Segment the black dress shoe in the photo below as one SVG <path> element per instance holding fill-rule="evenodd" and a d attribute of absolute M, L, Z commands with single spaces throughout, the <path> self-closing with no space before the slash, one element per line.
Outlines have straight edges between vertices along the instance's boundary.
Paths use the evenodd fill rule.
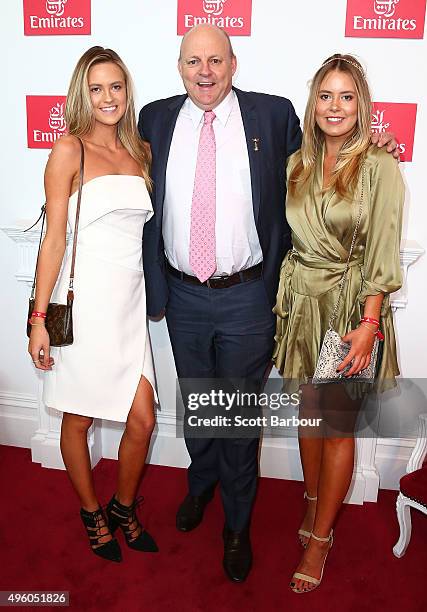
<path fill-rule="evenodd" d="M 225 526 L 223 531 L 224 547 L 223 567 L 228 578 L 234 582 L 243 582 L 247 577 L 250 571 L 252 564 L 252 553 L 249 532 L 249 527 L 239 532 L 234 532 L 230 530 Z"/>
<path fill-rule="evenodd" d="M 214 493 L 215 485 L 207 490 L 200 496 L 193 496 L 188 494 L 183 501 L 178 510 L 176 517 L 176 526 L 178 530 L 185 532 L 191 531 L 199 525 L 202 520 L 206 505 L 212 500 Z"/>

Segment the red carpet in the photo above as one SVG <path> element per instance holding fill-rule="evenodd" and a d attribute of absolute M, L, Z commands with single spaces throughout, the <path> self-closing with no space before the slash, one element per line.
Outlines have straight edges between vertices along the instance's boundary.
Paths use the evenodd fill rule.
<path fill-rule="evenodd" d="M 413 538 L 404 557 L 396 560 L 391 551 L 399 535 L 395 507 L 396 492 L 381 491 L 378 504 L 344 507 L 335 534 L 336 540 L 328 559 L 321 587 L 311 594 L 297 595 L 288 590 L 288 582 L 301 553 L 296 534 L 298 524 L 303 512 L 302 483 L 261 478 L 253 520 L 252 537 L 255 556 L 253 569 L 246 583 L 235 586 L 225 578 L 221 566 L 223 517 L 219 493 L 208 507 L 202 525 L 192 533 L 182 534 L 174 526 L 175 510 L 185 491 L 185 470 L 148 465 L 141 491 L 147 498 L 140 512 L 144 523 L 157 540 L 160 550 L 155 556 L 129 550 L 119 534 L 124 560 L 120 565 L 107 562 L 91 554 L 78 513 L 79 508 L 65 472 L 45 469 L 32 463 L 29 450 L 0 446 L 1 527 L 0 538 L 0 590 L 69 590 L 71 610 L 111 612 L 168 611 L 178 612 L 247 611 L 371 612 L 376 610 L 420 612 L 427 610 L 426 579 L 427 555 L 427 517 L 413 510 Z M 95 469 L 95 480 L 101 503 L 106 503 L 114 490 L 116 463 L 104 459 Z"/>

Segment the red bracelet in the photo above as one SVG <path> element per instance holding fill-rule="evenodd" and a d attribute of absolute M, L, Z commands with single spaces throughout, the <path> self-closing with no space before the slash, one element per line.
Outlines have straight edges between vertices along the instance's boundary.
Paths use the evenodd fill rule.
<path fill-rule="evenodd" d="M 381 323 L 377 319 L 369 317 L 362 317 L 361 320 L 361 322 L 369 323 L 377 326 L 378 328 L 380 324 Z"/>
<path fill-rule="evenodd" d="M 365 327 L 371 331 L 375 337 L 376 337 L 381 341 L 385 340 L 384 339 L 384 336 L 380 330 L 378 329 L 375 331 L 372 330 L 365 325 L 363 320 L 362 320 L 359 325 Z"/>
<path fill-rule="evenodd" d="M 31 317 L 39 317 L 45 319 L 46 319 L 46 313 L 44 312 L 37 311 L 33 311 L 31 315 Z"/>

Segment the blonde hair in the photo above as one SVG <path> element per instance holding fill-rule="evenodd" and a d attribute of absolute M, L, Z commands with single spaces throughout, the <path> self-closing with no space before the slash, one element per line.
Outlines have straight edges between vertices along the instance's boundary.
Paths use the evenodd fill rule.
<path fill-rule="evenodd" d="M 297 160 L 289 178 L 289 189 L 292 196 L 298 190 L 306 190 L 313 179 L 316 161 L 322 149 L 324 141 L 324 135 L 316 122 L 316 106 L 321 85 L 326 75 L 332 71 L 340 71 L 350 75 L 354 83 L 357 95 L 358 104 L 357 121 L 353 132 L 340 149 L 335 167 L 328 188 L 334 188 L 338 194 L 346 198 L 350 197 L 354 192 L 363 160 L 371 143 L 371 125 L 372 103 L 368 84 L 362 67 L 356 58 L 350 55 L 335 54 L 325 60 L 314 76 L 311 85 L 305 113 L 302 145 L 300 150 L 297 154 Z"/>
<path fill-rule="evenodd" d="M 142 173 L 147 185 L 151 190 L 152 182 L 149 175 L 151 160 L 151 152 L 149 144 L 141 139 L 136 126 L 134 101 L 133 84 L 129 71 L 117 53 L 111 49 L 95 46 L 87 50 L 78 61 L 72 76 L 67 96 L 65 110 L 65 117 L 68 133 L 80 137 L 87 135 L 93 128 L 95 124 L 94 114 L 89 90 L 88 75 L 91 68 L 97 64 L 110 62 L 116 64 L 123 72 L 126 88 L 127 100 L 125 113 L 118 123 L 117 130 L 118 137 L 121 143 L 127 150 L 133 159 L 140 165 Z"/>

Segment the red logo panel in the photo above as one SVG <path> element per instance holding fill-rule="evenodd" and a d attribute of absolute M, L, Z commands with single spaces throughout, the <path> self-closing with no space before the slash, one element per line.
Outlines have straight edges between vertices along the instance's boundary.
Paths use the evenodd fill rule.
<path fill-rule="evenodd" d="M 423 39 L 424 34 L 424 28 L 426 9 L 426 0 L 347 0 L 346 33 L 347 37 L 399 38 Z"/>
<path fill-rule="evenodd" d="M 252 0 L 178 0 L 177 35 L 183 35 L 194 26 L 204 23 L 216 25 L 224 30 L 231 36 L 251 36 L 251 28 Z"/>
<path fill-rule="evenodd" d="M 417 109 L 417 104 L 406 103 L 373 102 L 372 125 L 372 131 L 379 133 L 388 131 L 394 133 L 399 144 L 400 155 L 402 161 L 408 162 L 412 161 Z"/>
<path fill-rule="evenodd" d="M 24 34 L 28 36 L 55 35 L 87 35 L 91 33 L 91 0 L 24 0 Z"/>
<path fill-rule="evenodd" d="M 27 128 L 28 148 L 51 148 L 54 142 L 66 133 L 66 127 L 64 115 L 66 96 L 26 96 L 27 118 Z"/>

